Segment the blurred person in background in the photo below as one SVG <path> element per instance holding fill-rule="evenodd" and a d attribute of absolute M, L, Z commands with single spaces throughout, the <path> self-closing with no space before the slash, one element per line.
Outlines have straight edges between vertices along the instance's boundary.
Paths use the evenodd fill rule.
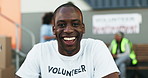
<path fill-rule="evenodd" d="M 53 35 L 52 26 L 54 25 L 52 23 L 53 13 L 51 12 L 47 13 L 46 12 L 42 18 L 42 25 L 40 31 L 40 42 L 44 42 L 48 41 L 53 40 L 55 39 L 55 35 Z"/>
<path fill-rule="evenodd" d="M 114 58 L 117 65 L 118 66 L 121 73 L 120 76 L 120 78 L 126 78 L 126 66 L 132 64 L 132 65 L 136 65 L 137 63 L 137 61 L 135 53 L 133 49 L 133 46 L 131 41 L 124 37 L 124 33 L 119 31 L 120 32 L 117 32 L 114 36 L 114 38 L 111 43 L 109 47 L 110 52 L 111 51 L 113 58 Z"/>

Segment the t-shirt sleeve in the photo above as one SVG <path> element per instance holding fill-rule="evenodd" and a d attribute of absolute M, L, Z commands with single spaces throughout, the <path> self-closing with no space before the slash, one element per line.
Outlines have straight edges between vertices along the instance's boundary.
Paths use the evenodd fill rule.
<path fill-rule="evenodd" d="M 37 46 L 35 45 L 30 51 L 27 56 L 24 62 L 16 73 L 16 75 L 17 75 L 23 78 L 39 78 L 40 73 L 39 60 L 39 51 L 38 53 L 39 50 Z"/>
<path fill-rule="evenodd" d="M 94 49 L 94 78 L 101 78 L 115 72 L 119 72 L 118 68 L 117 67 L 111 54 L 109 50 L 105 44 L 104 42 L 100 41 L 98 41 L 95 46 Z"/>

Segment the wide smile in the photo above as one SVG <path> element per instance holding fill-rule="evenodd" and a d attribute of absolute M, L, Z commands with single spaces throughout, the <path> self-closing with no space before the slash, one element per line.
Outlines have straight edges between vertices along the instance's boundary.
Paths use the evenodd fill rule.
<path fill-rule="evenodd" d="M 63 40 L 64 38 L 64 43 L 67 45 L 74 45 L 76 40 L 76 37 L 64 37 Z"/>

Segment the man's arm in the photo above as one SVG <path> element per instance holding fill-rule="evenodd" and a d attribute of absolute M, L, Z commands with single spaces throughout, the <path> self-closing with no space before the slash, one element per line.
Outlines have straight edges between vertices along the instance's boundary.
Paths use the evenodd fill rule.
<path fill-rule="evenodd" d="M 55 39 L 55 35 L 51 36 L 44 36 L 45 41 L 46 40 Z"/>
<path fill-rule="evenodd" d="M 118 58 L 130 55 L 130 46 L 131 45 L 127 44 L 123 47 L 125 47 L 125 52 L 123 53 L 118 54 L 117 58 L 118 56 Z"/>
<path fill-rule="evenodd" d="M 20 77 L 16 75 L 15 78 L 22 78 Z"/>
<path fill-rule="evenodd" d="M 112 73 L 102 78 L 119 78 L 119 73 L 117 72 L 113 73 Z"/>

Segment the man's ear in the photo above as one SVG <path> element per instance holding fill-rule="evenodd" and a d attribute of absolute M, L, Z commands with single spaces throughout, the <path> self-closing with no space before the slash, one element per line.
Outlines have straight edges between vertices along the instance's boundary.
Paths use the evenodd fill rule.
<path fill-rule="evenodd" d="M 54 35 L 55 35 L 55 26 L 52 26 L 52 30 Z"/>
<path fill-rule="evenodd" d="M 82 24 L 83 34 L 85 33 L 85 24 L 84 23 Z"/>

